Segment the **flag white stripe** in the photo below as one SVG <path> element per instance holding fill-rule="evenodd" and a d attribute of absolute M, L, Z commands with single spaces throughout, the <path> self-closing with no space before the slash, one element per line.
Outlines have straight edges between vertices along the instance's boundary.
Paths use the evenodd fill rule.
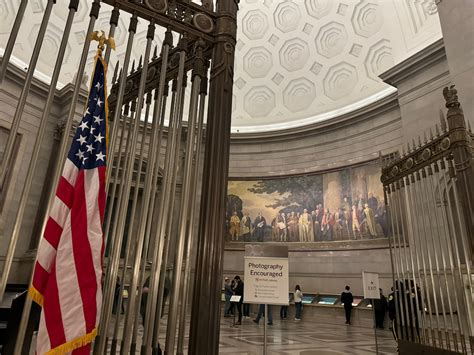
<path fill-rule="evenodd" d="M 57 224 L 63 228 L 64 228 L 65 223 L 70 211 L 69 207 L 57 196 L 55 196 L 55 199 L 52 206 L 50 214 L 50 217 L 55 220 Z"/>
<path fill-rule="evenodd" d="M 88 236 L 92 254 L 94 269 L 96 274 L 97 288 L 96 299 L 97 309 L 96 322 L 98 322 L 100 317 L 100 306 L 102 302 L 101 282 L 102 272 L 102 264 L 101 257 L 102 241 L 103 235 L 100 217 L 100 210 L 98 200 L 100 185 L 100 181 L 98 169 L 84 170 L 84 185 L 87 209 L 88 232 Z"/>
<path fill-rule="evenodd" d="M 79 170 L 75 164 L 71 161 L 68 159 L 66 159 L 65 165 L 63 170 L 62 175 L 72 186 L 75 186 Z"/>
<path fill-rule="evenodd" d="M 40 319 L 40 323 L 37 336 L 37 339 L 36 344 L 37 342 L 36 354 L 39 355 L 44 354 L 50 350 L 50 342 L 45 321 L 45 316 L 43 310 L 41 313 Z"/>
<path fill-rule="evenodd" d="M 66 341 L 70 341 L 85 334 L 86 329 L 83 308 L 83 304 L 77 274 L 73 249 L 70 214 L 68 217 L 62 233 L 58 249 L 56 261 L 57 265 L 57 279 L 59 298 L 62 318 Z"/>
<path fill-rule="evenodd" d="M 51 267 L 55 259 L 56 254 L 56 250 L 44 237 L 41 241 L 41 245 L 38 249 L 37 260 L 40 265 L 49 273 L 51 271 Z"/>

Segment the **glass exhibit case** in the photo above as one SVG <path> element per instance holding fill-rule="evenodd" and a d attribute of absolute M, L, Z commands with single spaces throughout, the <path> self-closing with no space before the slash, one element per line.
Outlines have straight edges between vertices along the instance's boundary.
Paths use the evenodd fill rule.
<path fill-rule="evenodd" d="M 320 295 L 319 298 L 318 304 L 323 305 L 335 305 L 337 302 L 339 298 L 339 296 L 331 295 Z"/>

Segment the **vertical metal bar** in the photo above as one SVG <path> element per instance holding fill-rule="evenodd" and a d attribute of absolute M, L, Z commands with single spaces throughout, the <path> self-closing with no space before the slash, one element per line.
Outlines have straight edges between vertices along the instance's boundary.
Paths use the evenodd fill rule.
<path fill-rule="evenodd" d="M 168 204 L 171 198 L 170 193 L 175 183 L 176 175 L 169 170 L 165 172 L 164 184 L 165 186 L 160 199 L 158 222 L 158 229 L 153 254 L 153 263 L 154 269 L 151 274 L 150 281 L 150 290 L 147 302 L 146 313 L 146 330 L 142 344 L 146 353 L 151 353 L 154 326 L 153 317 L 156 313 L 157 309 L 158 284 L 161 272 L 163 257 L 162 253 L 165 246 L 165 237 L 169 212 Z M 178 76 L 176 80 L 177 87 L 176 92 L 175 106 L 172 113 L 172 122 L 175 126 L 173 130 L 173 135 L 170 148 L 172 153 L 176 151 L 177 140 L 181 138 L 176 135 L 179 133 L 181 124 L 180 109 L 183 93 L 182 86 L 183 88 L 184 67 L 186 56 L 186 49 L 183 45 L 180 50 L 179 59 Z M 183 44 L 181 40 L 179 46 Z M 173 163 L 173 159 L 170 159 L 171 163 Z M 163 288 L 163 283 L 160 288 Z"/>
<path fill-rule="evenodd" d="M 199 41 L 196 45 L 191 94 L 189 108 L 187 136 L 186 154 L 183 171 L 183 177 L 180 208 L 180 220 L 177 245 L 175 251 L 173 278 L 168 315 L 168 323 L 166 333 L 166 343 L 165 354 L 174 354 L 175 348 L 175 339 L 178 311 L 178 306 L 182 277 L 182 267 L 184 255 L 185 242 L 187 238 L 187 224 L 192 201 L 192 194 L 196 192 L 191 189 L 193 178 L 193 163 L 194 149 L 196 134 L 196 123 L 198 107 L 198 97 L 200 89 L 201 78 L 204 74 L 204 65 L 203 50 L 204 42 Z"/>
<path fill-rule="evenodd" d="M 397 217 L 397 235 L 399 250 L 400 271 L 401 271 L 402 278 L 401 283 L 399 280 L 400 289 L 401 303 L 402 307 L 401 311 L 402 319 L 401 326 L 402 324 L 402 338 L 406 338 L 406 340 L 409 340 L 408 331 L 409 324 L 408 303 L 409 299 L 407 298 L 406 283 L 406 275 L 405 266 L 406 268 L 405 249 L 406 245 L 404 245 L 402 250 L 402 240 L 401 235 L 404 235 L 403 219 L 400 196 L 400 184 L 404 181 L 400 180 L 395 183 L 395 189 L 394 193 Z"/>
<path fill-rule="evenodd" d="M 157 175 L 158 171 L 159 165 L 158 163 L 160 142 L 158 140 L 161 127 L 158 123 L 163 107 L 164 92 L 166 80 L 166 69 L 168 62 L 168 55 L 172 38 L 170 38 L 171 33 L 167 33 L 162 50 L 162 62 L 159 85 L 157 91 L 157 97 L 155 101 L 153 124 L 153 134 L 150 142 L 149 159 L 151 164 L 147 168 L 145 180 L 145 184 L 140 211 L 139 227 L 137 237 L 137 243 L 135 257 L 133 265 L 131 285 L 130 288 L 130 295 L 126 314 L 123 339 L 121 349 L 121 354 L 127 354 L 131 346 L 132 340 L 134 322 L 136 313 L 135 302 L 140 305 L 140 299 L 136 297 L 136 293 L 137 285 L 140 289 L 143 286 L 137 284 L 141 257 L 145 256 L 144 259 L 146 264 L 146 250 L 142 252 L 146 236 L 145 234 L 147 223 L 147 217 L 152 218 L 149 214 L 150 194 L 153 186 L 155 167 Z M 150 24 L 147 37 L 150 41 L 154 38 L 155 26 Z M 145 263 L 142 272 L 145 273 Z"/>
<path fill-rule="evenodd" d="M 439 263 L 437 252 L 435 245 L 433 233 L 433 227 L 435 223 L 432 219 L 431 215 L 430 202 L 434 204 L 434 201 L 430 201 L 426 188 L 425 183 L 426 176 L 426 172 L 423 167 L 420 171 L 420 183 L 421 187 L 420 190 L 422 194 L 422 201 L 426 201 L 426 208 L 427 209 L 423 208 L 426 212 L 428 222 L 425 231 L 430 230 L 430 239 L 428 242 L 428 236 L 425 234 L 427 250 L 428 256 L 431 257 L 431 249 L 433 253 L 434 265 L 436 273 L 436 277 L 438 281 L 438 288 L 433 284 L 433 290 L 438 289 L 440 297 L 441 305 L 442 317 L 443 325 L 445 332 L 447 329 L 447 325 L 446 312 L 444 302 L 444 294 L 441 285 L 441 281 Z M 440 339 L 442 347 L 443 347 L 443 334 L 441 329 L 439 329 L 438 332 Z M 447 350 L 448 348 L 448 339 L 445 339 L 446 345 Z"/>
<path fill-rule="evenodd" d="M 128 205 L 128 197 L 130 194 L 131 181 L 133 176 L 133 169 L 134 159 L 129 159 L 125 172 L 126 176 L 123 197 L 120 202 L 119 210 L 118 227 L 113 246 L 111 261 L 109 257 L 110 268 L 107 275 L 109 282 L 108 284 L 111 285 L 111 281 L 116 279 L 120 259 L 120 255 L 122 240 L 124 233 L 125 222 Z M 138 131 L 142 108 L 148 65 L 152 42 L 150 38 L 147 38 L 147 45 L 145 50 L 144 63 L 141 74 L 137 102 L 137 110 L 134 118 L 135 122 L 133 130 L 131 148 L 131 152 L 135 152 L 138 136 Z M 101 337 L 99 341 L 98 350 L 99 354 L 103 354 L 106 349 L 106 334 L 110 318 L 110 314 L 112 309 L 113 295 L 110 287 L 106 295 L 104 305 L 104 310 L 102 313 L 101 325 L 100 329 L 102 333 Z M 131 17 L 129 32 L 129 37 L 133 37 L 136 31 L 136 27 L 138 22 L 136 14 Z"/>
<path fill-rule="evenodd" d="M 265 319 L 264 322 L 264 342 L 263 351 L 263 355 L 267 355 L 267 332 L 268 314 L 268 306 L 266 303 L 264 306 Z"/>
<path fill-rule="evenodd" d="M 113 234 L 109 241 L 110 228 L 112 225 L 112 218 L 114 218 L 114 227 L 116 222 L 117 216 L 114 212 L 118 203 L 115 197 L 118 189 L 118 196 L 120 201 L 121 192 L 123 189 L 123 180 L 125 173 L 125 168 L 130 157 L 129 151 L 131 130 L 133 129 L 133 114 L 136 108 L 132 108 L 132 117 L 126 116 L 122 119 L 125 121 L 122 129 L 118 152 L 117 153 L 117 159 L 110 159 L 112 168 L 113 163 L 115 167 L 113 182 L 109 181 L 112 185 L 112 190 L 108 197 L 108 207 L 104 227 L 105 245 L 109 242 L 109 246 L 113 244 L 114 239 Z M 116 155 L 114 150 L 109 150 L 112 158 Z M 122 150 L 123 143 L 125 140 L 125 150 Z M 125 107 L 128 112 L 128 105 Z M 131 105 L 134 107 L 135 103 Z"/>
<path fill-rule="evenodd" d="M 13 230 L 8 247 L 0 281 L 0 300 L 3 299 L 7 281 L 19 236 L 24 214 L 28 200 L 29 195 L 40 150 L 48 120 L 49 115 L 54 98 L 55 91 L 65 52 L 73 20 L 78 7 L 79 0 L 72 0 L 69 4 L 69 11 L 57 57 L 51 80 L 50 87 L 41 119 L 34 145 L 31 159 L 29 164 L 25 181 L 20 198 L 19 206 L 17 211 Z"/>
<path fill-rule="evenodd" d="M 410 266 L 411 246 L 407 240 L 407 233 L 405 229 L 405 224 L 408 220 L 406 213 L 406 208 L 402 209 L 403 197 L 405 195 L 405 191 L 406 187 L 405 180 L 402 178 L 400 181 L 399 189 L 397 193 L 397 197 L 399 201 L 398 207 L 401 218 L 402 235 L 403 243 L 403 250 L 405 262 L 406 271 L 405 280 L 404 278 L 405 286 L 406 303 L 407 323 L 407 327 L 407 334 L 412 336 L 411 340 L 416 341 L 417 337 L 419 338 L 419 335 L 417 331 L 417 323 L 418 319 L 416 311 L 417 310 L 413 310 L 412 294 L 411 290 L 412 280 L 415 288 L 416 288 L 415 281 L 411 278 L 410 271 Z M 415 330 L 411 322 L 413 316 L 413 322 L 415 326 Z M 406 284 L 408 281 L 408 285 Z"/>
<path fill-rule="evenodd" d="M 455 275 L 455 271 L 451 246 L 449 242 L 449 239 L 451 235 L 447 219 L 447 214 L 445 209 L 444 200 L 442 196 L 440 182 L 438 174 L 439 172 L 438 162 L 433 163 L 433 164 L 434 174 L 432 169 L 429 172 L 431 188 L 434 201 L 436 201 L 435 191 L 437 191 L 441 209 L 441 213 L 438 220 L 443 225 L 444 233 L 441 233 L 440 239 L 440 247 L 443 257 L 443 262 L 445 265 L 444 257 L 445 259 L 444 252 L 446 247 L 447 259 L 449 263 L 449 267 L 451 272 L 452 287 L 454 295 L 449 295 L 449 284 L 446 273 L 447 266 L 444 266 L 445 272 L 446 284 L 448 295 L 448 299 L 451 319 L 453 336 L 454 351 L 458 351 L 458 345 L 457 334 L 453 320 L 454 314 L 454 310 L 451 302 L 451 298 L 454 297 L 454 304 L 458 313 L 456 317 L 460 334 L 462 334 L 462 326 L 459 315 L 460 308 L 459 307 L 458 298 Z M 464 350 L 464 340 L 462 340 L 463 348 Z M 445 244 L 443 246 L 441 242 Z"/>
<path fill-rule="evenodd" d="M 172 213 L 168 215 L 168 219 L 166 223 L 165 244 L 162 260 L 162 267 L 159 280 L 158 299 L 156 304 L 155 323 L 152 342 L 152 353 L 154 354 L 158 352 L 159 346 L 159 341 L 160 321 L 165 302 L 164 297 L 164 287 L 166 279 L 166 273 L 169 255 L 169 251 L 171 243 L 171 236 L 173 224 L 174 221 L 180 221 L 181 217 L 179 214 L 176 216 Z M 184 97 L 187 81 L 187 77 L 186 73 L 183 77 L 183 84 L 182 89 L 181 102 L 178 107 L 179 111 L 178 125 L 176 135 L 176 143 L 172 170 L 174 178 L 172 184 L 169 202 L 167 206 L 168 210 L 173 212 L 176 199 L 174 198 L 176 195 L 176 183 L 178 174 L 178 170 L 180 165 L 182 133 L 182 121 L 184 105 Z M 183 43 L 183 48 L 187 47 Z"/>
<path fill-rule="evenodd" d="M 379 353 L 378 346 L 377 335 L 377 331 L 375 311 L 374 303 L 372 300 L 372 304 L 373 322 L 374 335 L 375 341 L 376 355 L 380 354 Z"/>
<path fill-rule="evenodd" d="M 422 224 L 419 235 L 423 237 L 424 245 L 426 245 L 426 251 L 428 263 L 429 271 L 429 279 L 431 283 L 431 291 L 433 295 L 433 300 L 435 313 L 436 327 L 438 334 L 439 345 L 443 348 L 443 339 L 441 333 L 439 314 L 438 302 L 436 289 L 437 289 L 434 281 L 433 268 L 433 264 L 429 247 L 429 242 L 426 233 L 429 227 L 425 221 L 425 216 L 422 212 L 421 216 Z M 417 201 L 424 201 L 423 193 L 421 186 L 420 189 L 415 189 L 415 192 L 419 192 L 417 195 Z M 416 184 L 421 185 L 421 179 L 419 171 L 415 172 Z M 436 336 L 437 335 L 433 334 L 433 338 L 434 346 L 436 346 Z M 423 247 L 422 251 L 425 249 Z M 432 312 L 432 310 L 429 311 Z"/>
<path fill-rule="evenodd" d="M 430 193 L 432 202 L 427 207 L 433 211 L 434 219 L 432 226 L 435 226 L 437 238 L 433 238 L 433 247 L 436 259 L 438 259 L 438 254 L 440 255 L 441 261 L 441 268 L 444 278 L 444 283 L 446 290 L 446 294 L 450 318 L 452 331 L 454 335 L 454 326 L 453 311 L 451 303 L 451 297 L 447 274 L 447 265 L 445 255 L 445 249 L 440 245 L 443 238 L 440 228 L 441 228 L 440 224 L 442 220 L 437 212 L 436 203 L 436 199 L 434 193 L 434 187 L 432 179 L 433 172 L 430 164 L 427 168 L 427 174 L 425 178 L 425 181 L 428 185 L 425 190 L 427 194 Z M 451 351 L 451 342 L 448 328 L 445 329 L 445 334 L 447 341 L 447 349 Z M 444 316 L 446 319 L 446 310 L 444 305 L 444 301 L 442 296 L 442 304 Z M 440 286 L 440 293 L 442 289 Z M 438 260 L 436 260 L 437 264 Z"/>
<path fill-rule="evenodd" d="M 149 207 L 147 212 L 148 214 L 146 224 L 145 238 L 142 250 L 142 258 L 140 268 L 140 273 L 139 280 L 137 284 L 138 288 L 137 293 L 135 311 L 130 317 L 134 322 L 133 331 L 130 349 L 130 353 L 135 354 L 136 350 L 139 322 L 139 317 L 142 294 L 142 287 L 145 281 L 146 267 L 147 263 L 151 229 L 157 197 L 159 176 L 160 169 L 159 165 L 160 157 L 160 151 L 164 126 L 164 121 L 166 113 L 166 107 L 169 88 L 166 82 L 163 94 L 163 100 L 161 112 L 161 117 L 159 117 L 159 106 L 155 106 L 156 120 L 160 119 L 157 143 L 155 145 L 157 150 L 155 160 L 155 165 L 154 170 L 152 170 L 153 175 L 152 190 L 149 199 Z M 158 100 L 158 90 L 155 90 L 155 100 Z M 133 312 L 132 307 L 129 312 Z M 127 327 L 123 329 L 126 331 Z"/>
<path fill-rule="evenodd" d="M 24 85 L 22 89 L 16 110 L 12 121 L 12 125 L 9 133 L 2 161 L 0 164 L 0 185 L 3 185 L 13 151 L 14 147 L 15 138 L 17 134 L 24 109 L 37 63 L 51 13 L 53 5 L 55 4 L 55 0 L 48 0 L 47 4 L 40 27 L 28 68 Z"/>
<path fill-rule="evenodd" d="M 466 227 L 461 209 L 460 202 L 458 196 L 456 181 L 456 172 L 454 166 L 454 161 L 451 159 L 447 159 L 448 167 L 453 188 L 454 204 L 458 218 L 460 230 L 461 238 L 461 244 L 464 255 L 465 265 L 467 275 L 468 289 L 473 290 L 471 265 L 470 264 L 470 259 L 468 253 L 469 247 L 468 242 L 469 238 L 467 234 Z M 474 330 L 472 326 L 472 322 L 474 321 L 472 308 L 474 303 L 472 299 L 472 291 L 471 292 L 471 299 L 466 301 L 466 307 L 470 322 L 468 322 L 469 335 L 472 337 L 474 336 Z M 455 243 L 457 244 L 456 238 L 454 238 Z M 456 248 L 457 253 L 460 250 Z"/>
<path fill-rule="evenodd" d="M 90 36 L 88 35 L 85 40 L 76 78 L 73 95 L 71 101 L 71 105 L 64 132 L 60 145 L 60 152 L 58 160 L 56 161 L 52 186 L 48 199 L 48 205 L 42 225 L 39 244 L 41 241 L 55 196 L 57 186 L 62 170 L 64 164 L 65 156 L 67 150 L 69 133 L 71 129 L 73 121 L 76 104 L 80 90 L 83 73 L 87 58 L 91 40 Z M 20 355 L 22 350 L 25 334 L 31 308 L 32 302 L 31 298 L 27 297 L 24 304 L 21 321 L 19 327 L 17 335 L 17 341 L 15 345 L 14 355 Z M 100 9 L 100 0 L 95 0 L 90 11 L 90 19 L 87 31 L 88 34 L 92 32 L 95 22 L 98 17 Z M 33 274 L 31 274 L 30 285 L 32 280 Z"/>
<path fill-rule="evenodd" d="M 117 27 L 120 14 L 118 7 L 114 7 L 111 14 L 110 22 L 110 26 L 108 38 L 113 38 L 115 34 L 116 27 Z M 108 45 L 105 52 L 104 60 L 108 65 L 109 61 L 112 47 Z"/>
<path fill-rule="evenodd" d="M 9 62 L 13 49 L 21 24 L 28 1 L 29 0 L 21 0 L 13 26 L 9 36 L 7 44 L 4 51 L 2 59 L 2 63 L 0 71 L 0 85 L 5 77 Z"/>
<path fill-rule="evenodd" d="M 136 31 L 136 26 L 132 26 L 132 19 L 129 28 L 129 35 L 126 48 L 124 61 L 122 69 L 122 74 L 117 95 L 116 105 L 114 109 L 114 114 L 112 132 L 112 136 L 110 137 L 109 146 L 112 152 L 114 150 L 117 133 L 117 126 L 121 116 L 121 109 L 123 102 L 123 98 L 125 91 L 128 71 L 134 38 Z M 107 188 L 107 193 L 110 186 L 111 169 L 109 169 L 106 176 Z M 136 15 L 135 17 L 134 17 L 136 21 Z"/>
<path fill-rule="evenodd" d="M 419 275 L 419 268 L 420 270 L 416 239 L 416 235 L 414 226 L 417 222 L 416 221 L 414 210 L 412 210 L 412 205 L 414 205 L 410 197 L 412 196 L 410 177 L 406 175 L 405 180 L 405 198 L 407 213 L 407 221 L 409 229 L 408 234 L 409 244 L 410 260 L 414 285 L 416 314 L 421 324 L 421 334 L 420 339 L 421 343 L 427 343 L 427 340 L 425 330 L 424 307 L 422 298 L 419 295 L 417 286 L 421 284 L 421 278 Z M 415 266 L 413 252 L 415 253 L 418 275 L 415 270 Z"/>
<path fill-rule="evenodd" d="M 126 133 L 126 137 L 125 158 L 122 166 L 120 178 L 117 183 L 118 189 L 118 198 L 115 200 L 115 193 L 111 202 L 109 217 L 114 219 L 106 226 L 104 234 L 104 239 L 109 239 L 109 243 L 107 248 L 108 252 L 108 260 L 105 270 L 105 279 L 103 283 L 103 300 L 108 299 L 115 292 L 116 276 L 110 277 L 112 270 L 115 264 L 110 260 L 114 260 L 119 257 L 118 263 L 120 262 L 121 252 L 121 244 L 123 240 L 123 236 L 115 237 L 120 229 L 119 223 L 121 223 L 120 216 L 121 215 L 120 208 L 122 201 L 127 200 L 127 206 L 124 213 L 127 213 L 129 205 L 130 194 L 126 192 L 126 186 L 127 182 L 129 161 L 133 164 L 135 160 L 135 149 L 130 147 L 132 144 L 132 140 L 131 136 L 133 131 L 139 126 L 139 122 L 136 118 L 137 105 L 135 100 L 125 106 L 125 111 L 128 115 L 130 108 L 130 120 L 129 129 Z M 106 308 L 102 306 L 100 319 L 103 319 Z M 108 329 L 106 329 L 105 338 L 106 347 L 108 343 Z M 100 332 L 95 343 L 99 344 L 101 340 Z M 120 164 L 117 164 L 117 170 L 120 169 Z M 110 234 L 113 238 L 106 238 Z M 118 250 L 118 257 L 115 251 Z M 120 242 L 120 246 L 116 245 Z M 111 232 L 109 227 L 112 227 Z"/>
<path fill-rule="evenodd" d="M 160 228 L 163 228 L 164 222 L 163 222 L 165 210 L 165 201 L 168 197 L 170 180 L 172 161 L 172 156 L 174 152 L 173 138 L 175 129 L 175 110 L 178 110 L 177 95 L 177 80 L 175 79 L 172 84 L 172 94 L 170 110 L 170 119 L 168 125 L 168 133 L 167 137 L 165 158 L 163 170 L 164 170 L 164 175 L 162 179 L 160 195 L 157 207 L 158 209 L 158 214 L 155 218 L 157 222 L 157 229 L 154 235 L 160 235 Z M 154 244 L 147 250 L 148 254 L 147 260 L 151 259 L 150 277 L 149 285 L 154 285 L 153 277 L 155 277 L 154 269 L 157 264 L 156 258 L 161 254 L 164 242 L 162 237 L 159 239 L 155 237 Z M 144 329 L 141 346 L 141 352 L 142 354 L 146 353 L 146 345 L 148 337 L 153 333 L 148 326 L 151 317 L 150 310 L 151 304 L 149 300 L 150 294 L 149 290 L 147 302 L 145 309 Z M 156 248 L 159 248 L 158 254 L 154 253 Z M 156 200 L 154 204 L 156 205 Z"/>
<path fill-rule="evenodd" d="M 196 235 L 196 231 L 193 227 L 193 223 L 195 220 L 198 209 L 196 205 L 196 194 L 201 190 L 198 186 L 199 180 L 203 131 L 203 123 L 205 108 L 205 104 L 207 92 L 207 79 L 205 76 L 201 82 L 201 87 L 199 107 L 197 135 L 195 154 L 193 185 L 192 190 L 196 192 L 192 196 L 193 201 L 191 203 L 191 214 L 188 223 L 188 236 L 184 265 L 184 280 L 181 293 L 182 295 L 182 301 L 179 316 L 179 324 L 178 337 L 177 354 L 182 355 L 184 346 L 187 302 L 190 291 L 191 262 L 190 261 L 191 249 L 194 244 L 194 239 Z"/>
<path fill-rule="evenodd" d="M 196 277 L 193 292 L 193 306 L 191 312 L 191 319 L 189 349 L 189 354 L 199 354 L 214 355 L 218 353 L 219 343 L 220 303 L 223 266 L 224 242 L 222 237 L 224 230 L 223 222 L 225 207 L 229 161 L 234 60 L 236 37 L 238 1 L 232 0 L 221 0 L 217 2 L 218 17 L 216 25 L 217 40 L 213 49 L 210 82 L 208 117 L 206 127 L 206 137 L 205 160 L 203 172 L 203 183 L 200 213 L 201 217 L 198 242 L 196 248 Z M 199 305 L 208 304 L 209 308 L 207 312 L 202 312 Z"/>
<path fill-rule="evenodd" d="M 450 173 L 445 171 L 446 169 L 446 164 L 445 160 L 441 160 L 440 163 L 440 180 L 443 181 L 443 185 L 448 205 L 445 212 L 446 218 L 448 220 L 451 222 L 451 229 L 448 222 L 448 229 L 452 231 L 450 235 L 450 239 L 451 243 L 447 242 L 452 250 L 450 254 L 454 254 L 458 272 L 459 278 L 459 283 L 461 287 L 463 299 L 465 304 L 468 321 L 472 318 L 472 314 L 470 311 L 470 304 L 472 304 L 472 300 L 467 299 L 465 290 L 464 289 L 464 283 L 462 271 L 462 263 L 460 258 L 457 240 L 457 235 L 455 225 L 455 220 L 453 214 L 453 205 L 451 200 L 450 193 L 447 181 L 446 175 Z M 464 349 L 465 345 L 464 333 L 462 327 L 460 327 L 460 331 L 461 343 Z M 460 318 L 461 316 L 461 309 L 458 304 L 457 316 L 459 321 L 461 322 Z M 468 328 L 469 330 L 469 324 L 467 322 Z M 440 195 L 441 197 L 441 190 Z M 468 334 L 469 338 L 469 331 Z"/>
<path fill-rule="evenodd" d="M 394 237 L 395 232 L 394 219 L 392 212 L 393 207 L 394 203 L 391 195 L 393 191 L 393 185 L 390 184 L 385 187 L 386 195 L 387 210 L 391 224 L 392 237 L 388 238 L 391 255 L 392 270 L 393 286 L 392 290 L 394 295 L 395 303 L 395 324 L 392 324 L 392 327 L 395 326 L 399 329 L 393 329 L 394 333 L 397 334 L 397 339 L 401 332 L 401 319 L 397 322 L 397 318 L 399 315 L 399 305 L 398 285 L 400 277 L 399 268 L 399 264 L 397 256 L 396 247 L 396 241 Z M 396 274 L 396 281 L 395 278 L 395 272 Z"/>
<path fill-rule="evenodd" d="M 132 206 L 130 216 L 130 221 L 127 233 L 127 240 L 125 250 L 125 256 L 123 264 L 118 300 L 116 307 L 117 311 L 111 348 L 111 353 L 115 354 L 116 351 L 119 328 L 121 317 L 120 317 L 123 300 L 123 294 L 127 272 L 127 269 L 131 252 L 132 240 L 136 243 L 136 239 L 131 236 L 133 235 L 134 223 L 138 200 L 138 193 L 140 189 L 141 180 L 143 163 L 144 149 L 146 144 L 148 127 L 148 123 L 151 101 L 151 93 L 148 93 L 146 100 L 145 118 L 143 124 L 143 131 L 141 139 L 138 168 L 133 197 L 132 200 Z M 134 252 L 141 254 L 141 251 L 136 246 Z M 142 198 L 143 199 L 148 198 L 143 193 Z"/>

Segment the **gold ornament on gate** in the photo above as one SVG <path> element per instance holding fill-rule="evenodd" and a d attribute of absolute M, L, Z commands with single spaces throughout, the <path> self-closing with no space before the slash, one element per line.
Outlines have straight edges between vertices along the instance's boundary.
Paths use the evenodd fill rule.
<path fill-rule="evenodd" d="M 91 33 L 91 40 L 99 42 L 98 46 L 98 50 L 100 54 L 103 50 L 105 47 L 105 43 L 109 46 L 114 50 L 116 49 L 114 38 L 112 37 L 107 38 L 104 31 L 98 30 L 100 31 L 95 31 Z"/>

